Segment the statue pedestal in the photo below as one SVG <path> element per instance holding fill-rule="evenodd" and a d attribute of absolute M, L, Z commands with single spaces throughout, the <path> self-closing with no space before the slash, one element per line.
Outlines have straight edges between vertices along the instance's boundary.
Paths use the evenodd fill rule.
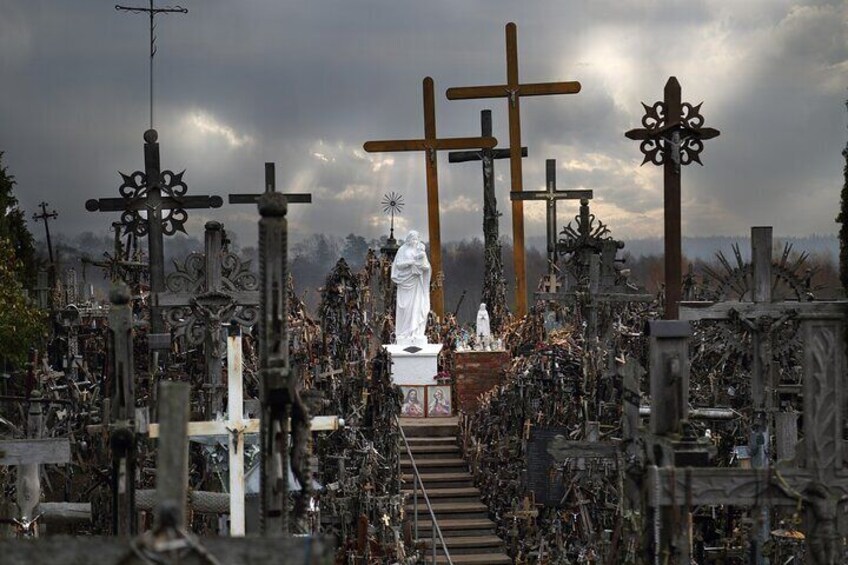
<path fill-rule="evenodd" d="M 453 413 L 451 386 L 438 383 L 435 379 L 438 368 L 438 355 L 442 348 L 440 344 L 421 343 L 417 345 L 405 344 L 382 345 L 390 353 L 392 361 L 391 374 L 393 384 L 399 386 L 403 399 L 400 416 L 406 418 L 419 418 L 450 417 Z"/>
<path fill-rule="evenodd" d="M 424 344 L 417 345 L 395 344 L 382 345 L 390 353 L 392 361 L 391 374 L 393 384 L 407 386 L 411 385 L 418 386 L 436 385 L 435 377 L 437 373 L 437 363 L 438 355 L 443 346 L 439 344 Z"/>

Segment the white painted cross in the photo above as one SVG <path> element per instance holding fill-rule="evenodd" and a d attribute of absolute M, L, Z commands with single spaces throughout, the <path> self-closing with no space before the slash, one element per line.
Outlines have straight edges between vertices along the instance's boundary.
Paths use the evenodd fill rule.
<path fill-rule="evenodd" d="M 249 434 L 258 434 L 260 429 L 260 419 L 244 419 L 242 365 L 242 339 L 239 325 L 232 325 L 227 340 L 228 377 L 228 420 L 189 422 L 187 431 L 189 438 L 195 438 L 228 435 L 229 441 L 230 536 L 245 536 L 245 491 L 244 468 L 244 435 Z M 340 428 L 340 419 L 336 416 L 319 416 L 311 418 L 311 431 L 332 431 Z M 149 437 L 154 438 L 159 436 L 159 424 L 149 424 Z"/>

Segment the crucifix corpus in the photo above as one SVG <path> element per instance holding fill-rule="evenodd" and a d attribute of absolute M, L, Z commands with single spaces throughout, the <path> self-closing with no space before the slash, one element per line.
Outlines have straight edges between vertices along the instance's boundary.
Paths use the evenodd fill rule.
<path fill-rule="evenodd" d="M 492 98 L 508 98 L 510 167 L 511 173 L 511 192 L 523 191 L 521 154 L 520 97 L 562 94 L 577 94 L 582 87 L 578 81 L 539 83 L 519 83 L 516 25 L 511 22 L 506 25 L 506 48 L 507 80 L 506 84 L 486 86 L 448 88 L 446 95 L 449 100 Z M 518 316 L 527 314 L 527 294 L 525 261 L 523 201 L 514 199 L 512 203 L 513 239 L 513 257 L 516 276 L 516 309 Z"/>
<path fill-rule="evenodd" d="M 507 312 L 499 235 L 499 216 L 495 188 L 494 160 L 510 158 L 510 149 L 484 149 L 476 151 L 458 151 L 449 153 L 449 163 L 476 161 L 482 162 L 483 182 L 483 206 L 484 218 L 483 222 L 484 242 L 484 275 L 482 299 L 491 314 L 491 329 L 496 334 L 500 333 Z M 492 124 L 491 109 L 481 110 L 481 137 L 492 137 Z M 528 153 L 526 147 L 521 147 L 521 156 L 526 157 Z"/>
<path fill-rule="evenodd" d="M 431 301 L 432 309 L 441 320 L 444 315 L 444 297 L 443 282 L 444 274 L 442 268 L 440 230 L 440 222 L 437 161 L 437 151 L 442 150 L 477 149 L 492 149 L 498 144 L 494 137 L 437 138 L 433 79 L 426 76 L 423 81 L 424 139 L 369 141 L 364 143 L 364 151 L 371 152 L 420 151 L 425 153 L 429 238 L 433 278 L 431 289 Z"/>
<path fill-rule="evenodd" d="M 165 291 L 164 235 L 170 236 L 179 231 L 185 233 L 184 225 L 188 217 L 186 209 L 220 208 L 224 201 L 218 196 L 186 196 L 187 187 L 183 179 L 184 171 L 176 174 L 169 170 L 161 171 L 157 130 L 149 129 L 144 135 L 145 172 L 136 171 L 129 175 L 121 173 L 124 182 L 119 188 L 120 198 L 89 199 L 86 203 L 86 209 L 91 212 L 121 212 L 121 223 L 125 233 L 132 233 L 139 237 L 148 236 L 148 249 L 151 293 L 157 294 Z M 170 349 L 170 336 L 165 330 L 161 307 L 154 302 L 151 306 L 151 332 L 148 337 L 150 349 Z"/>
<path fill-rule="evenodd" d="M 664 195 L 665 319 L 677 319 L 682 290 L 681 209 L 681 166 L 696 162 L 702 165 L 700 154 L 704 148 L 703 141 L 717 137 L 720 132 L 713 128 L 703 127 L 704 119 L 700 112 L 702 103 L 696 106 L 681 102 L 681 87 L 676 77 L 671 76 L 665 85 L 664 100 L 656 102 L 650 107 L 643 103 L 645 114 L 642 118 L 643 127 L 627 131 L 625 135 L 628 139 L 641 141 L 640 150 L 644 155 L 642 165 L 649 162 L 664 166 Z"/>
<path fill-rule="evenodd" d="M 533 191 L 511 192 L 510 196 L 512 201 L 546 201 L 546 220 L 547 228 L 546 233 L 548 260 L 548 276 L 552 283 L 550 288 L 555 292 L 556 288 L 555 280 L 557 275 L 557 215 L 556 204 L 557 200 L 588 200 L 593 198 L 593 190 L 587 189 L 557 190 L 556 185 L 556 159 L 546 159 L 546 191 Z"/>

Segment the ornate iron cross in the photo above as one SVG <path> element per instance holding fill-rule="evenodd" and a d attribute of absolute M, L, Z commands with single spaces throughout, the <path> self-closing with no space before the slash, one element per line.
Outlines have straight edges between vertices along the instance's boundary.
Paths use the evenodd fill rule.
<path fill-rule="evenodd" d="M 176 174 L 169 170 L 161 171 L 157 130 L 150 129 L 144 133 L 145 172 L 135 171 L 130 176 L 120 172 L 124 182 L 119 188 L 120 198 L 104 198 L 87 200 L 86 207 L 87 211 L 121 212 L 121 222 L 124 233 L 131 233 L 139 237 L 148 236 L 151 291 L 157 293 L 165 291 L 164 256 L 164 235 L 172 235 L 179 231 L 185 233 L 184 225 L 188 216 L 185 209 L 220 208 L 224 201 L 218 196 L 186 196 L 187 187 L 183 179 L 184 171 Z M 154 335 L 163 335 L 164 327 L 159 307 L 154 304 L 151 308 L 151 330 Z M 153 338 L 151 346 L 169 347 L 169 338 Z M 166 209 L 169 213 L 164 215 Z"/>
<path fill-rule="evenodd" d="M 703 127 L 704 119 L 700 112 L 702 103 L 695 106 L 681 102 L 681 87 L 675 76 L 671 76 L 665 85 L 664 100 L 656 102 L 650 107 L 643 103 L 645 114 L 642 119 L 643 128 L 629 130 L 624 134 L 629 139 L 641 141 L 640 150 L 644 155 L 643 165 L 648 162 L 664 166 L 664 200 L 665 286 L 666 298 L 665 319 L 677 319 L 682 290 L 681 214 L 680 191 L 680 167 L 695 162 L 702 165 L 700 157 L 704 141 L 718 136 L 720 132 L 716 129 Z"/>

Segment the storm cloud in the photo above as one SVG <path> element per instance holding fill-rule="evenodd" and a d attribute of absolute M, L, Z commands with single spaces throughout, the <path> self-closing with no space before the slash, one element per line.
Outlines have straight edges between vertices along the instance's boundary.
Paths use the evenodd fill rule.
<path fill-rule="evenodd" d="M 185 171 L 191 195 L 262 191 L 264 161 L 276 161 L 278 190 L 313 193 L 313 204 L 292 206 L 289 222 L 295 239 L 314 233 L 376 237 L 389 231 L 379 203 L 384 192 L 401 192 L 407 200 L 399 228 L 426 228 L 424 157 L 416 153 L 368 154 L 361 149 L 365 140 L 423 137 L 421 80 L 432 75 L 436 86 L 437 133 L 445 137 L 479 135 L 479 110 L 493 109 L 494 133 L 503 147 L 507 142 L 507 100 L 447 101 L 445 88 L 505 82 L 504 24 L 517 23 L 521 82 L 580 80 L 580 94 L 522 100 L 522 138 L 530 153 L 524 164 L 524 189 L 543 188 L 545 158 L 558 159 L 558 187 L 595 189 L 593 209 L 622 239 L 662 235 L 661 170 L 642 163 L 637 144 L 622 135 L 640 124 L 642 104 L 660 100 L 667 77 L 677 75 L 686 101 L 703 104 L 706 125 L 720 129 L 721 137 L 707 142 L 702 167 L 688 166 L 683 173 L 684 235 L 746 234 L 750 225 L 774 225 L 779 236 L 835 232 L 846 135 L 845 97 L 848 84 L 848 9 L 844 2 L 749 0 L 745 2 L 669 2 L 450 0 L 402 2 L 387 0 L 255 0 L 250 2 L 182 0 L 189 14 L 158 17 L 155 69 L 155 127 L 159 131 L 163 167 Z M 61 232 L 105 231 L 116 216 L 85 212 L 85 199 L 118 195 L 119 173 L 143 168 L 142 134 L 148 126 L 147 17 L 117 12 L 111 2 L 4 0 L 0 12 L 0 152 L 18 182 L 17 196 L 29 212 L 45 199 L 61 214 L 54 228 Z M 480 236 L 482 229 L 481 175 L 479 164 L 449 164 L 444 153 L 439 158 L 443 241 Z M 207 219 L 222 220 L 243 245 L 256 241 L 255 208 L 228 207 L 193 213 L 186 229 L 197 237 Z M 508 163 L 496 164 L 502 235 L 509 236 Z M 544 205 L 526 204 L 528 237 L 544 235 Z M 560 204 L 560 225 L 577 212 L 576 203 Z"/>

